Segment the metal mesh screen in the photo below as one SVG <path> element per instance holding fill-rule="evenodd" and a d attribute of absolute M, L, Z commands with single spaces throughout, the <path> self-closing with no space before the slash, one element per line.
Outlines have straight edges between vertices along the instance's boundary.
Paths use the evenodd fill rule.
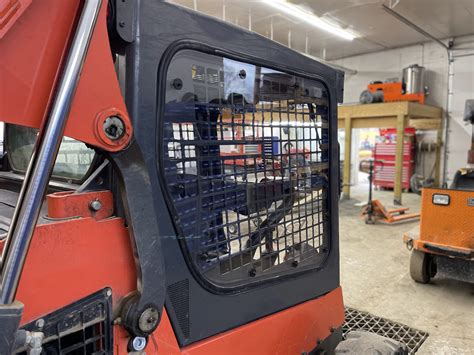
<path fill-rule="evenodd" d="M 42 332 L 44 335 L 42 346 L 42 354 L 55 354 L 82 355 L 89 354 L 100 355 L 111 354 L 113 350 L 113 344 L 111 312 L 112 307 L 111 300 L 111 289 L 104 289 L 77 302 L 43 317 L 42 320 L 43 325 L 40 328 L 38 320 L 25 326 L 24 329 L 37 332 Z M 16 352 L 16 354 L 24 355 L 31 353 L 26 350 Z"/>
<path fill-rule="evenodd" d="M 366 331 L 404 343 L 408 348 L 410 354 L 415 354 L 428 337 L 428 333 L 407 326 L 403 324 L 394 322 L 380 317 L 375 316 L 369 313 L 359 311 L 352 308 L 346 307 L 345 312 L 345 323 L 343 326 L 343 333 L 344 337 L 349 331 L 357 330 Z"/>
<path fill-rule="evenodd" d="M 328 251 L 327 199 L 328 193 L 328 136 L 329 124 L 327 92 L 321 83 L 269 69 L 224 58 L 191 51 L 183 51 L 176 56 L 169 67 L 167 80 L 168 86 L 163 127 L 163 173 L 174 210 L 176 225 L 186 250 L 193 263 L 204 276 L 215 283 L 229 285 L 251 278 L 274 275 L 317 265 Z"/>

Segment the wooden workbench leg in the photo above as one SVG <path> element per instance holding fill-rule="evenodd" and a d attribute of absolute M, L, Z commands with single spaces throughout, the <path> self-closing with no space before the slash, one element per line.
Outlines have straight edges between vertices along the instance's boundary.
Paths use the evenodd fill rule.
<path fill-rule="evenodd" d="M 437 132 L 437 138 L 435 152 L 435 163 L 434 180 L 435 187 L 440 187 L 441 185 L 441 152 L 443 141 L 443 131 L 442 127 L 440 127 Z"/>
<path fill-rule="evenodd" d="M 405 115 L 399 114 L 397 117 L 397 129 L 396 152 L 395 174 L 394 189 L 394 205 L 402 205 L 402 198 L 403 176 L 403 162 L 404 144 L 405 122 L 406 124 Z"/>
<path fill-rule="evenodd" d="M 352 135 L 352 122 L 351 117 L 345 117 L 344 121 L 345 123 L 345 129 L 344 152 L 344 159 L 343 182 L 343 199 L 350 199 L 350 191 L 351 169 L 351 157 Z"/>

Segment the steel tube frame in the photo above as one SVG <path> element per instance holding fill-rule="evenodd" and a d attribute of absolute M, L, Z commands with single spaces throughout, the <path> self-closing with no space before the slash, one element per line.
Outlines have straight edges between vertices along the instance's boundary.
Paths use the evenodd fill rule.
<path fill-rule="evenodd" d="M 8 234 L 2 257 L 1 268 L 0 304 L 11 304 L 14 300 L 24 263 L 37 221 L 61 142 L 74 95 L 100 9 L 102 0 L 86 0 L 84 4 L 79 22 L 68 55 L 65 65 L 49 115 L 38 138 L 27 170 L 22 188 Z"/>
<path fill-rule="evenodd" d="M 437 43 L 444 48 L 449 50 L 450 47 L 444 43 L 439 39 L 435 37 L 412 22 L 405 17 L 400 14 L 384 4 L 383 3 L 382 7 L 386 12 L 413 29 L 427 38 Z"/>

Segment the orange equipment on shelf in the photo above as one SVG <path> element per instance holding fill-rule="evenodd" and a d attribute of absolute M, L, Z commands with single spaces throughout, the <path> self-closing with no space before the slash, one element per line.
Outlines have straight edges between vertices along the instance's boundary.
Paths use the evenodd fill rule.
<path fill-rule="evenodd" d="M 369 84 L 367 88 L 368 91 L 376 96 L 377 91 L 381 91 L 383 94 L 383 98 L 381 102 L 385 102 L 408 101 L 417 102 L 421 104 L 425 103 L 425 93 L 404 93 L 403 84 L 402 82 L 387 82 L 385 83 L 375 82 Z"/>

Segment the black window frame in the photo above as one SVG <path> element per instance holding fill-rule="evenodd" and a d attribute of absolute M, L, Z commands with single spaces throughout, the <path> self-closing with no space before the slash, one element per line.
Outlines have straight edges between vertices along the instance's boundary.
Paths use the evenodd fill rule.
<path fill-rule="evenodd" d="M 156 112 L 157 126 L 157 132 L 155 145 L 157 154 L 157 171 L 165 202 L 173 217 L 177 215 L 173 201 L 166 184 L 166 179 L 164 171 L 164 156 L 163 147 L 164 131 L 168 70 L 173 59 L 180 51 L 189 50 L 225 58 L 256 66 L 278 71 L 305 79 L 317 81 L 322 84 L 328 95 L 328 111 L 329 153 L 329 164 L 328 171 L 331 172 L 333 163 L 330 157 L 331 147 L 338 142 L 332 142 L 330 133 L 333 129 L 331 106 L 337 102 L 337 98 L 333 97 L 328 83 L 323 76 L 312 74 L 287 66 L 278 64 L 255 57 L 244 55 L 228 50 L 211 46 L 199 41 L 184 39 L 176 41 L 166 48 L 159 63 L 157 73 L 157 108 Z M 308 274 L 317 272 L 325 268 L 332 252 L 332 244 L 334 236 L 333 229 L 333 218 L 329 215 L 328 224 L 327 252 L 322 262 L 315 265 L 302 266 L 298 271 L 290 272 L 263 279 L 259 279 L 237 286 L 224 286 L 213 283 L 198 270 L 190 254 L 177 220 L 173 218 L 173 224 L 182 253 L 188 268 L 193 276 L 202 287 L 215 294 L 234 294 L 248 291 L 257 287 L 263 287 L 276 282 L 281 283 L 290 278 L 298 278 Z M 330 182 L 334 181 L 330 176 L 327 191 L 327 210 L 331 211 L 331 202 L 332 190 L 339 188 Z"/>

